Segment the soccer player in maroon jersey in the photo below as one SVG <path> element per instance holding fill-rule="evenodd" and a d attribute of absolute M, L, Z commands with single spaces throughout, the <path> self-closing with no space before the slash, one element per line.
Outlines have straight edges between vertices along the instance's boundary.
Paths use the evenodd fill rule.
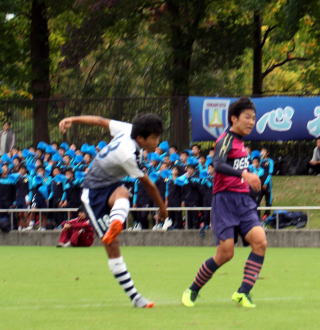
<path fill-rule="evenodd" d="M 233 294 L 231 299 L 241 306 L 251 308 L 255 307 L 249 294 L 255 283 L 263 264 L 267 243 L 265 232 L 259 221 L 255 202 L 249 195 L 250 186 L 255 192 L 261 190 L 260 178 L 255 174 L 247 172 L 247 168 L 249 164 L 248 155 L 244 145 L 243 137 L 250 134 L 255 125 L 256 113 L 254 104 L 247 98 L 241 98 L 230 105 L 228 112 L 229 127 L 217 140 L 213 162 L 216 173 L 214 180 L 211 220 L 212 228 L 218 244 L 215 255 L 203 263 L 190 287 L 183 292 L 182 303 L 188 307 L 194 306 L 196 299 L 201 288 L 207 283 L 218 268 L 233 258 L 235 241 L 239 233 L 252 248 L 244 267 L 244 276 L 239 289 Z"/>

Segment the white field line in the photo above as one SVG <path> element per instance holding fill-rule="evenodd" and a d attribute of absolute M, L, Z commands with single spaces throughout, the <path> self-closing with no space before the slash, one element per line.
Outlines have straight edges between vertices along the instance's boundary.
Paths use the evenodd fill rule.
<path fill-rule="evenodd" d="M 48 310 L 57 309 L 55 310 L 64 309 L 77 309 L 100 308 L 104 307 L 106 308 L 111 306 L 116 307 L 130 306 L 130 302 L 125 303 L 123 302 L 114 302 L 90 303 L 74 303 L 70 304 L 48 303 L 45 302 L 41 305 L 36 305 L 32 303 L 29 305 L 0 305 L 0 308 L 2 311 L 7 310 Z M 302 297 L 288 296 L 286 297 L 274 297 L 254 298 L 254 301 L 299 301 L 307 299 L 310 299 L 310 297 Z M 204 301 L 199 300 L 199 304 L 204 305 L 219 303 L 232 303 L 230 299 L 224 298 L 219 299 L 211 299 L 213 300 L 202 302 Z M 161 300 L 154 302 L 158 305 L 181 305 L 180 300 L 165 300 L 161 299 Z"/>

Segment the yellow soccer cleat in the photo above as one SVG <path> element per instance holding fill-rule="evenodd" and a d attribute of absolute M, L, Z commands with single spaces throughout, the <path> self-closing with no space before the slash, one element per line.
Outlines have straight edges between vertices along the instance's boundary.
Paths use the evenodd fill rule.
<path fill-rule="evenodd" d="M 182 304 L 186 306 L 187 307 L 193 307 L 195 305 L 195 301 L 198 295 L 198 292 L 196 291 L 194 291 L 188 288 L 183 292 L 182 299 Z"/>
<path fill-rule="evenodd" d="M 255 308 L 256 306 L 252 301 L 250 294 L 236 292 L 232 295 L 231 299 L 243 307 L 248 308 Z"/>

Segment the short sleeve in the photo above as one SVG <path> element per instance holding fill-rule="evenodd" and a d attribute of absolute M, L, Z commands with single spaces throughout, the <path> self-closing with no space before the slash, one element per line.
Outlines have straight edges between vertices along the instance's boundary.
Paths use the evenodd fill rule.
<path fill-rule="evenodd" d="M 112 137 L 113 137 L 119 134 L 120 133 L 124 133 L 130 135 L 131 133 L 132 128 L 132 124 L 124 122 L 113 120 L 111 120 L 109 126 L 110 133 Z"/>
<path fill-rule="evenodd" d="M 144 173 L 139 168 L 136 160 L 132 158 L 129 158 L 120 165 L 123 167 L 130 177 L 135 178 L 139 178 L 144 176 Z"/>

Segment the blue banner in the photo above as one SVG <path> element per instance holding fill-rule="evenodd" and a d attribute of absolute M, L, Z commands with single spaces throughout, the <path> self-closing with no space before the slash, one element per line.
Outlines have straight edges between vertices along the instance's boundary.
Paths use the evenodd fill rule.
<path fill-rule="evenodd" d="M 256 115 L 257 120 L 256 125 L 251 134 L 246 137 L 246 140 L 259 141 L 282 140 L 280 141 L 311 139 L 320 136 L 320 97 L 299 97 L 275 96 L 274 97 L 250 98 L 255 103 L 257 112 Z M 214 140 L 228 127 L 227 111 L 230 104 L 238 98 L 206 97 L 190 96 L 189 101 L 192 123 L 192 141 L 205 141 Z"/>

